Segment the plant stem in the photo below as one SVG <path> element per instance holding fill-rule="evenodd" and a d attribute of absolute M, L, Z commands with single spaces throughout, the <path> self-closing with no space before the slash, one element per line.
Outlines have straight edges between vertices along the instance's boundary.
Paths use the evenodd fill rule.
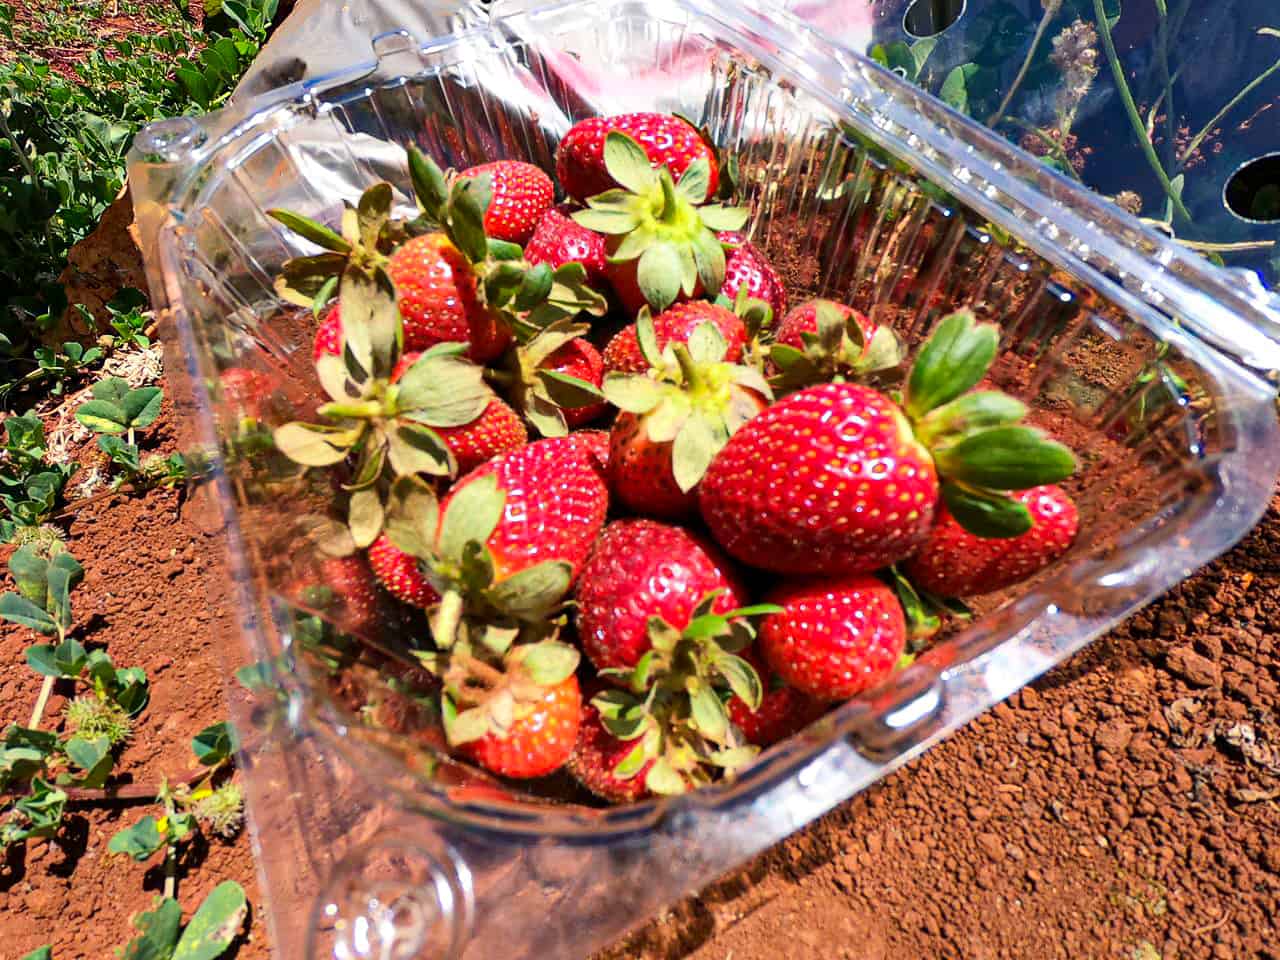
<path fill-rule="evenodd" d="M 1165 114 L 1165 163 L 1172 163 L 1174 157 L 1176 132 L 1174 120 L 1174 98 L 1173 89 L 1174 75 L 1170 72 L 1168 46 L 1170 36 L 1168 11 L 1165 0 L 1155 0 L 1159 15 L 1157 42 L 1157 56 L 1164 86 L 1163 97 L 1166 105 Z"/>
<path fill-rule="evenodd" d="M 36 729 L 41 720 L 49 699 L 51 695 L 56 678 L 52 676 L 45 676 L 28 724 L 28 729 Z"/>
<path fill-rule="evenodd" d="M 1050 23 L 1059 10 L 1062 3 L 1058 1 L 1047 4 L 1028 51 L 1015 78 L 997 109 L 984 124 L 989 127 L 994 127 L 1002 120 L 1014 97 L 1029 72 L 1031 65 Z"/>
<path fill-rule="evenodd" d="M 170 899 L 175 898 L 176 890 L 176 844 L 171 842 L 167 846 L 164 867 L 164 880 L 163 897 Z"/>
<path fill-rule="evenodd" d="M 1016 118 L 1010 118 L 1010 121 L 1039 139 L 1050 148 L 1051 152 L 1056 159 L 1060 160 L 1068 173 L 1077 183 L 1084 183 L 1070 161 L 1063 146 L 1045 133 L 1042 129 L 1032 124 L 1026 123 Z"/>
<path fill-rule="evenodd" d="M 1245 87 L 1220 110 L 1191 141 L 1178 159 L 1179 168 L 1184 166 L 1190 158 L 1217 125 L 1233 109 L 1255 89 L 1280 68 L 1280 59 Z"/>
<path fill-rule="evenodd" d="M 1175 242 L 1192 250 L 1202 252 L 1230 252 L 1269 249 L 1275 246 L 1278 241 L 1272 240 L 1233 242 L 1224 243 L 1186 240 L 1174 237 Z"/>
<path fill-rule="evenodd" d="M 1145 157 L 1158 179 L 1176 214 L 1190 220 L 1190 215 L 1174 188 L 1167 173 L 1156 154 L 1150 139 L 1146 135 L 1145 128 L 1124 75 L 1123 68 L 1118 57 L 1102 0 L 1092 0 L 1098 27 L 1116 87 Z"/>
<path fill-rule="evenodd" d="M 509 386 L 515 381 L 515 376 L 511 371 L 489 368 L 485 368 L 483 373 L 484 379 L 498 386 Z"/>

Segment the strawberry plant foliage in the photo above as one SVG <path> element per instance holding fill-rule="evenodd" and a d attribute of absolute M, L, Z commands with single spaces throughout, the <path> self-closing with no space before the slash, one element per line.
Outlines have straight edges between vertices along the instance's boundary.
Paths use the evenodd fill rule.
<path fill-rule="evenodd" d="M 138 934 L 117 952 L 120 960 L 213 960 L 226 952 L 241 932 L 248 912 L 247 899 L 242 887 L 233 881 L 225 881 L 212 890 L 184 928 L 181 921 L 182 911 L 178 902 L 170 896 L 157 898 L 152 910 L 141 913 L 132 922 Z"/>

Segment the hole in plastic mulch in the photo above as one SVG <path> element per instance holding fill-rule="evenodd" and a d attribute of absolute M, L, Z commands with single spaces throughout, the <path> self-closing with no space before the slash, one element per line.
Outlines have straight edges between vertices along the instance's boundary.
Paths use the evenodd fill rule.
<path fill-rule="evenodd" d="M 904 30 L 913 37 L 920 39 L 937 36 L 955 24 L 963 14 L 967 6 L 967 0 L 915 0 L 906 12 L 904 19 Z"/>
<path fill-rule="evenodd" d="M 1256 223 L 1280 223 L 1280 151 L 1256 158 L 1244 164 L 1229 178 L 1224 190 L 1224 202 L 1228 209 L 1239 218 Z"/>

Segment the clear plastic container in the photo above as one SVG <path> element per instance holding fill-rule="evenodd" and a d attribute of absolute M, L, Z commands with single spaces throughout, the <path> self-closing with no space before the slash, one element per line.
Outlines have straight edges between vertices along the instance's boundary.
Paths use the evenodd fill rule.
<path fill-rule="evenodd" d="M 1215 270 L 878 67 L 825 41 L 785 15 L 752 13 L 731 0 L 572 0 L 558 5 L 499 8 L 491 25 L 423 42 L 404 32 L 379 38 L 374 58 L 324 79 L 275 91 L 226 113 L 163 122 L 138 135 L 130 171 L 153 292 L 180 333 L 170 360 L 180 406 L 227 465 L 212 488 L 230 546 L 244 643 L 228 663 L 259 662 L 273 689 L 253 703 L 235 697 L 244 746 L 243 771 L 275 945 L 281 957 L 579 958 L 845 800 L 1036 677 L 1239 539 L 1263 512 L 1280 466 L 1275 387 L 1277 304 L 1247 275 Z M 376 178 L 407 188 L 402 146 L 414 142 L 449 166 L 517 156 L 551 168 L 557 139 L 582 116 L 638 108 L 679 111 L 707 124 L 716 140 L 741 156 L 754 241 L 811 279 L 791 292 L 846 298 L 916 342 L 952 306 L 969 305 L 1004 331 L 995 377 L 1083 455 L 1077 490 L 1083 533 L 1073 553 L 1036 582 L 986 601 L 976 618 L 878 691 L 849 703 L 764 756 L 739 779 L 683 797 L 603 810 L 584 804 L 555 781 L 515 789 L 447 757 L 405 650 L 421 624 L 391 616 L 352 640 L 297 616 L 293 600 L 320 560 L 304 531 L 306 515 L 329 501 L 325 486 L 283 492 L 269 483 L 270 459 L 245 450 L 216 378 L 228 366 L 256 367 L 279 382 L 274 414 L 309 413 L 310 324 L 276 300 L 270 278 L 285 259 L 307 249 L 263 213 L 279 205 L 322 219 Z"/>

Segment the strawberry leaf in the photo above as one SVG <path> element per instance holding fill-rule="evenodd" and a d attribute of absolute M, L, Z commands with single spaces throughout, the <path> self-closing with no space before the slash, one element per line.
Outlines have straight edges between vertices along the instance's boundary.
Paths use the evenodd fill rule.
<path fill-rule="evenodd" d="M 730 439 L 722 419 L 694 413 L 686 420 L 676 435 L 672 445 L 672 467 L 674 479 L 682 492 L 688 492 L 702 479 L 712 460 Z"/>
<path fill-rule="evenodd" d="M 723 287 L 726 265 L 726 261 L 723 247 L 712 231 L 703 230 L 695 234 L 692 243 L 692 251 L 695 261 L 698 276 L 705 291 L 718 291 Z"/>
<path fill-rule="evenodd" d="M 426 483 L 413 477 L 401 477 L 393 484 L 388 502 L 386 525 L 387 535 L 394 545 L 413 556 L 423 558 L 430 556 L 433 551 L 438 529 L 439 505 L 434 490 Z"/>
<path fill-rule="evenodd" d="M 321 247 L 342 254 L 349 254 L 353 248 L 350 243 L 327 226 L 293 212 L 281 209 L 268 209 L 267 214 L 294 232 Z"/>
<path fill-rule="evenodd" d="M 348 259 L 346 254 L 329 252 L 322 254 L 292 258 L 284 263 L 280 274 L 274 282 L 276 292 L 285 300 L 296 305 L 314 308 L 318 300 L 322 306 L 329 296 L 320 301 L 320 293 L 325 290 L 331 295 L 333 288 L 331 284 L 341 273 Z"/>
<path fill-rule="evenodd" d="M 743 701 L 752 712 L 758 709 L 763 695 L 763 688 L 760 678 L 753 666 L 743 658 L 730 654 L 723 654 L 716 657 L 714 664 L 716 669 L 728 684 L 733 693 Z"/>
<path fill-rule="evenodd" d="M 561 642 L 548 640 L 512 648 L 508 656 L 508 662 L 523 671 L 534 684 L 544 687 L 552 687 L 568 679 L 576 670 L 580 661 L 580 653 L 576 648 Z"/>
<path fill-rule="evenodd" d="M 419 205 L 429 218 L 440 224 L 443 220 L 443 211 L 448 195 L 448 186 L 443 172 L 435 161 L 415 146 L 410 146 L 407 151 L 410 176 L 414 192 Z"/>
<path fill-rule="evenodd" d="M 956 398 L 976 385 L 985 374 L 997 352 L 999 335 L 993 324 L 977 324 L 973 312 L 967 309 L 952 314 L 943 320 L 920 351 L 909 375 L 904 405 L 909 416 L 917 421 L 937 407 Z"/>
<path fill-rule="evenodd" d="M 442 712 L 443 724 L 448 742 L 453 747 L 482 738 L 490 732 L 490 719 L 488 711 L 482 706 L 458 712 L 451 697 L 442 695 Z"/>
<path fill-rule="evenodd" d="M 682 264 L 678 248 L 668 243 L 656 243 L 644 251 L 639 260 L 637 270 L 637 283 L 645 299 L 654 310 L 663 311 L 674 302 L 681 289 Z"/>
<path fill-rule="evenodd" d="M 656 407 L 663 398 L 662 388 L 657 382 L 645 376 L 610 373 L 604 379 L 602 390 L 606 399 L 621 410 L 632 413 L 643 414 Z"/>
<path fill-rule="evenodd" d="M 703 685 L 691 692 L 690 697 L 691 720 L 694 727 L 707 738 L 717 743 L 724 743 L 728 737 L 730 723 L 728 715 L 723 703 L 711 687 Z"/>
<path fill-rule="evenodd" d="M 1067 447 L 1045 437 L 1036 429 L 1020 426 L 1006 426 L 971 434 L 954 445 L 935 452 L 935 460 L 942 477 L 969 485 L 1000 490 L 1019 490 L 1060 481 L 1070 476 L 1076 468 L 1075 457 Z"/>
<path fill-rule="evenodd" d="M 150 815 L 145 815 L 132 826 L 116 833 L 108 843 L 108 852 L 126 855 L 139 862 L 147 860 L 164 845 L 165 839 L 158 827 L 156 819 Z M 174 904 L 174 923 L 173 940 L 177 938 L 177 920 L 181 916 L 174 901 L 167 901 Z M 139 929 L 143 929 L 142 922 L 138 922 Z"/>
<path fill-rule="evenodd" d="M 400 379 L 396 400 L 400 415 L 434 427 L 454 427 L 470 423 L 480 416 L 493 399 L 492 391 L 485 382 L 483 369 L 461 357 L 423 355 Z"/>
<path fill-rule="evenodd" d="M 441 556 L 456 562 L 461 560 L 464 546 L 469 543 L 484 544 L 493 533 L 502 516 L 507 495 L 498 489 L 496 476 L 488 474 L 457 487 L 450 497 L 448 507 L 444 514 L 438 542 L 438 551 Z"/>
<path fill-rule="evenodd" d="M 388 455 L 393 471 L 400 476 L 423 473 L 435 476 L 449 476 L 456 468 L 456 463 L 448 447 L 438 434 L 425 425 L 409 422 L 404 422 L 396 425 L 388 434 Z"/>
<path fill-rule="evenodd" d="M 585 380 L 558 371 L 544 369 L 538 371 L 537 375 L 549 398 L 560 408 L 572 409 L 588 406 L 606 399 L 601 390 Z"/>
<path fill-rule="evenodd" d="M 488 593 L 489 601 L 502 613 L 521 620 L 541 620 L 561 601 L 568 590 L 572 579 L 572 567 L 563 561 L 544 561 L 510 576 L 491 587 Z"/>
<path fill-rule="evenodd" d="M 357 547 L 366 548 L 376 539 L 382 528 L 384 519 L 384 508 L 377 491 L 371 488 L 356 490 L 351 496 L 348 507 L 348 524 L 351 530 L 352 537 Z"/>
<path fill-rule="evenodd" d="M 1034 524 L 1027 507 L 998 492 L 981 490 L 950 482 L 944 482 L 941 488 L 942 496 L 950 513 L 964 529 L 980 537 L 989 538 L 1013 538 L 1028 532 Z"/>
<path fill-rule="evenodd" d="M 18 594 L 14 593 L 7 593 L 0 597 L 0 618 L 19 625 L 27 627 L 45 635 L 51 636 L 57 633 L 57 623 L 45 610 Z M 31 665 L 40 672 L 45 672 L 34 664 Z M 30 649 L 28 653 L 29 663 L 31 656 Z"/>
<path fill-rule="evenodd" d="M 612 771 L 614 776 L 619 779 L 628 780 L 636 776 L 650 758 L 646 743 L 642 741 L 630 750 L 617 764 Z"/>
<path fill-rule="evenodd" d="M 515 294 L 514 307 L 517 311 L 527 311 L 545 300 L 550 293 L 554 282 L 554 276 L 551 267 L 544 262 L 536 265 L 524 273 L 518 289 Z"/>
<path fill-rule="evenodd" d="M 1014 398 L 995 390 L 965 394 L 929 412 L 916 427 L 917 438 L 927 446 L 936 440 L 948 437 L 961 437 L 970 433 L 997 427 L 1016 424 L 1026 415 L 1027 407 Z"/>
<path fill-rule="evenodd" d="M 450 194 L 448 232 L 451 240 L 471 263 L 481 263 L 487 255 L 487 245 L 483 222 L 484 211 L 476 191 L 470 186 L 474 181 L 456 181 Z"/>
<path fill-rule="evenodd" d="M 361 242 L 365 248 L 372 250 L 376 248 L 382 230 L 389 218 L 392 204 L 392 190 L 389 183 L 379 182 L 366 189 L 359 198 L 357 209 Z"/>
<path fill-rule="evenodd" d="M 713 323 L 707 322 L 698 325 L 689 336 L 687 345 L 691 357 L 696 364 L 707 364 L 719 362 L 723 359 L 728 348 L 727 343 L 717 326 Z"/>
<path fill-rule="evenodd" d="M 725 206 L 720 204 L 712 204 L 697 208 L 697 213 L 702 223 L 710 230 L 714 232 L 731 232 L 740 230 L 745 224 L 750 213 L 746 208 Z"/>
<path fill-rule="evenodd" d="M 637 342 L 642 355 L 651 367 L 661 366 L 662 361 L 661 352 L 658 347 L 652 315 L 646 305 L 639 311 L 636 321 L 636 330 Z"/>
<path fill-rule="evenodd" d="M 681 795 L 688 791 L 687 785 L 684 779 L 666 757 L 660 757 L 654 761 L 646 775 L 645 784 L 648 790 L 659 795 Z"/>
<path fill-rule="evenodd" d="M 172 960 L 212 960 L 223 955 L 240 933 L 248 910 L 245 892 L 236 881 L 223 881 L 209 894 L 186 926 L 172 956 Z"/>
<path fill-rule="evenodd" d="M 593 231 L 607 235 L 617 235 L 628 234 L 638 226 L 640 222 L 638 215 L 630 209 L 591 207 L 591 208 L 574 212 L 570 216 L 576 223 Z"/>
<path fill-rule="evenodd" d="M 710 182 L 710 165 L 705 157 L 699 157 L 687 166 L 676 186 L 677 191 L 693 204 L 700 204 L 706 199 Z"/>
<path fill-rule="evenodd" d="M 325 427 L 297 422 L 283 425 L 274 431 L 273 436 L 277 448 L 289 459 L 305 466 L 329 466 L 345 459 L 357 435 L 356 431 Z"/>
<path fill-rule="evenodd" d="M 658 180 L 651 161 L 641 145 L 628 135 L 619 131 L 610 131 L 606 136 L 603 152 L 605 169 L 616 182 L 633 193 L 642 194 L 652 190 Z M 705 197 L 705 182 L 702 190 Z"/>

